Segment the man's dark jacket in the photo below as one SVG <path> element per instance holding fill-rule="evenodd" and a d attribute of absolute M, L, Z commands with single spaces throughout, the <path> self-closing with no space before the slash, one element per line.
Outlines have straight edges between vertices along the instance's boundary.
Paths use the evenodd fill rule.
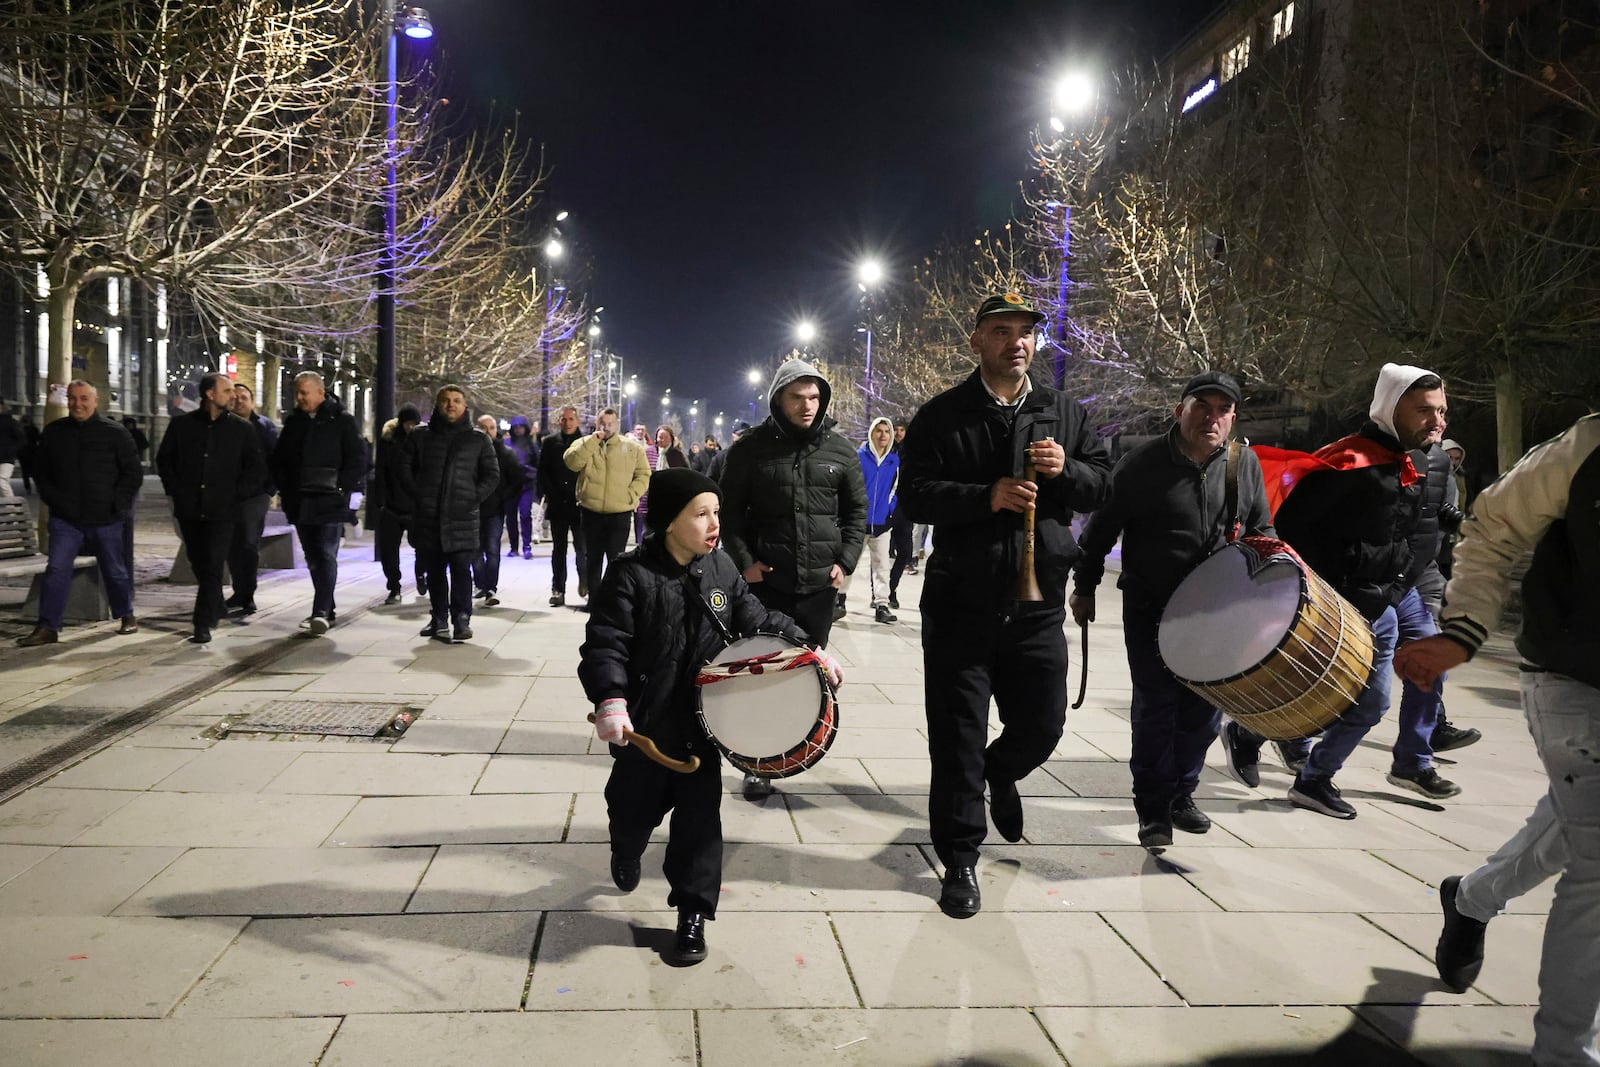
<path fill-rule="evenodd" d="M 405 429 L 397 417 L 385 423 L 376 445 L 374 467 L 368 482 L 366 505 L 368 509 L 368 526 L 374 526 L 373 515 L 381 514 L 389 521 L 405 526 L 410 523 L 412 503 L 398 493 L 398 467 L 404 456 L 404 441 L 411 431 Z"/>
<path fill-rule="evenodd" d="M 263 480 L 259 492 L 269 496 L 277 495 L 277 488 L 271 473 L 271 462 L 279 437 L 279 429 L 271 420 L 261 415 L 259 411 L 252 411 L 248 420 L 256 434 L 263 461 Z"/>
<path fill-rule="evenodd" d="M 1281 504 L 1274 520 L 1280 536 L 1298 551 L 1309 567 L 1372 621 L 1400 602 L 1437 554 L 1439 545 L 1439 510 L 1444 501 L 1450 461 L 1438 445 L 1409 453 L 1418 477 L 1410 486 L 1403 486 L 1401 461 L 1337 470 L 1316 470 L 1302 477 Z M 1400 456 L 1399 441 L 1370 421 L 1359 433 Z"/>
<path fill-rule="evenodd" d="M 510 430 L 503 443 L 519 462 L 519 471 L 516 484 L 515 500 L 525 491 L 531 491 L 537 500 L 540 492 L 539 479 L 539 468 L 542 455 L 540 442 L 528 432 L 531 428 L 528 419 L 523 416 L 514 416 L 510 421 Z M 503 484 L 502 492 L 510 492 Z M 524 432 L 518 434 L 519 426 Z"/>
<path fill-rule="evenodd" d="M 525 468 L 515 450 L 497 438 L 491 441 L 496 457 L 499 480 L 496 490 L 487 496 L 480 506 L 480 518 L 486 519 L 505 514 L 507 508 L 519 500 L 526 485 L 524 480 Z"/>
<path fill-rule="evenodd" d="M 480 505 L 495 492 L 501 478 L 493 444 L 466 415 L 452 423 L 436 410 L 427 424 L 416 428 L 407 435 L 404 446 L 404 457 L 397 470 L 400 493 L 414 504 L 408 538 L 417 552 L 476 552 L 480 544 Z"/>
<path fill-rule="evenodd" d="M 10 411 L 0 412 L 0 463 L 14 463 L 23 449 L 26 439 L 20 424 Z"/>
<path fill-rule="evenodd" d="M 97 526 L 128 518 L 134 498 L 142 484 L 143 474 L 131 437 L 124 427 L 96 414 L 81 422 L 68 416 L 55 420 L 44 429 L 30 468 L 42 501 L 49 507 L 52 516 L 80 526 Z"/>
<path fill-rule="evenodd" d="M 821 402 L 813 425 L 801 431 L 780 414 L 779 396 L 786 385 L 781 369 L 771 394 L 772 415 L 760 425 L 742 435 L 727 449 L 720 480 L 722 491 L 722 544 L 742 572 L 758 559 L 774 569 L 762 579 L 780 592 L 802 595 L 829 587 L 831 566 L 838 564 L 846 574 L 853 572 L 863 549 L 867 526 L 866 488 L 854 446 L 832 428 L 835 423 L 826 414 L 832 392 L 824 381 L 821 386 Z"/>
<path fill-rule="evenodd" d="M 559 432 L 546 436 L 541 443 L 538 464 L 538 482 L 541 498 L 545 501 L 546 513 L 565 520 L 575 519 L 580 514 L 575 494 L 579 473 L 568 468 L 563 459 L 568 447 L 584 435 L 576 431 L 570 434 Z"/>
<path fill-rule="evenodd" d="M 1226 543 L 1230 526 L 1237 521 L 1240 536 L 1275 536 L 1259 460 L 1249 448 L 1239 447 L 1236 509 L 1226 515 L 1227 446 L 1217 448 L 1198 465 L 1182 452 L 1180 431 L 1174 426 L 1163 436 L 1144 443 L 1123 456 L 1112 472 L 1110 496 L 1106 504 L 1092 514 L 1078 541 L 1083 554 L 1075 568 L 1075 592 L 1092 597 L 1103 576 L 1105 559 L 1120 535 L 1122 541 L 1121 572 L 1117 584 L 1126 597 L 1157 609 L 1164 607 L 1174 590 L 1198 564 Z"/>
<path fill-rule="evenodd" d="M 165 493 L 171 498 L 175 517 L 185 521 L 235 521 L 238 517 L 239 503 L 259 495 L 266 473 L 257 432 L 245 419 L 225 411 L 213 420 L 202 407 L 170 421 L 158 452 L 157 467 Z"/>
<path fill-rule="evenodd" d="M 772 631 L 804 643 L 805 636 L 788 616 L 768 609 L 750 593 L 735 564 L 724 552 L 710 552 L 681 567 L 667 552 L 658 535 L 649 534 L 642 547 L 619 556 L 609 567 L 591 602 L 585 642 L 580 649 L 579 679 L 591 704 L 618 697 L 626 700 L 633 728 L 651 738 L 663 751 L 681 758 L 693 752 L 712 759 L 716 751 L 696 721 L 694 674 L 727 644 L 723 628 L 737 638 Z M 723 625 L 711 621 L 713 612 Z"/>
<path fill-rule="evenodd" d="M 1001 477 L 1022 477 L 1026 446 L 1049 436 L 1061 445 L 1067 459 L 1058 477 L 1040 480 L 1035 515 L 1035 576 L 1043 597 L 1041 609 L 1064 608 L 1066 579 L 1080 552 L 1070 530 L 1074 511 L 1092 511 L 1104 504 L 1110 481 L 1110 460 L 1105 446 L 1090 427 L 1083 407 L 1059 391 L 1035 383 L 1017 411 L 1001 408 L 975 371 L 965 381 L 928 401 L 913 419 L 901 444 L 901 507 L 912 522 L 933 524 L 935 549 L 926 566 L 923 605 L 932 608 L 962 609 L 988 614 L 1009 612 L 1014 603 L 1023 545 L 1023 514 L 991 509 L 991 489 Z"/>
<path fill-rule="evenodd" d="M 349 521 L 349 502 L 351 493 L 360 486 L 366 472 L 366 452 L 354 419 L 346 413 L 336 396 L 328 393 L 315 412 L 308 414 L 297 409 L 285 421 L 272 457 L 271 474 L 277 485 L 285 513 L 292 524 L 301 525 L 343 523 Z M 333 469 L 336 473 L 337 492 L 303 491 L 302 476 L 311 468 Z"/>

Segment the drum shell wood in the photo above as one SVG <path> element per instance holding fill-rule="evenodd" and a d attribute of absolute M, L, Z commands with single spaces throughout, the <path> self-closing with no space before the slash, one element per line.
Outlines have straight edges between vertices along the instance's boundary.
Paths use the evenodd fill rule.
<path fill-rule="evenodd" d="M 1197 681 L 1173 672 L 1180 682 L 1228 716 L 1263 737 L 1275 740 L 1297 740 L 1317 734 L 1351 708 L 1366 686 L 1372 672 L 1375 653 L 1370 626 L 1358 610 L 1309 569 L 1297 564 L 1301 582 L 1300 607 L 1278 646 L 1254 666 L 1222 680 Z"/>

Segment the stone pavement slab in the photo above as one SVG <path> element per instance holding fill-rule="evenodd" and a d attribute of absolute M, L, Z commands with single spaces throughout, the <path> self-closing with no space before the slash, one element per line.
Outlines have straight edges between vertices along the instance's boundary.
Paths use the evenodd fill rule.
<path fill-rule="evenodd" d="M 1003 1064 L 1009 1067 L 1056 1067 L 1061 1061 L 1036 1019 L 1020 1008 L 974 1009 L 956 1012 L 926 1009 L 881 1009 L 743 1010 L 702 1010 L 698 1015 L 702 1067 L 745 1067 L 753 1063 L 782 1064 L 787 1067 L 922 1067 L 932 1064 Z"/>
<path fill-rule="evenodd" d="M 528 1011 L 712 1007 L 779 1008 L 859 1005 L 836 940 L 825 915 L 721 912 L 707 927 L 708 959 L 696 967 L 680 968 L 667 964 L 662 956 L 671 946 L 677 914 L 665 911 L 641 911 L 630 913 L 550 912 L 542 932 L 527 999 Z"/>
<path fill-rule="evenodd" d="M 470 795 L 488 763 L 488 755 L 472 753 L 452 754 L 371 752 L 353 751 L 304 752 L 265 787 L 265 792 L 275 794 L 350 794 L 362 796 L 443 795 Z"/>
<path fill-rule="evenodd" d="M 260 1017 L 439 1011 L 511 1011 L 519 1006 L 539 920 L 537 914 L 496 914 L 345 917 L 255 920 L 177 1008 L 179 1017 Z"/>
<path fill-rule="evenodd" d="M 0 843 L 25 844 L 68 844 L 112 813 L 139 798 L 141 794 L 131 791 L 59 789 L 37 786 L 0 806 Z M 149 843 L 112 840 L 110 844 Z"/>
<path fill-rule="evenodd" d="M 1500 915 L 1489 923 L 1485 947 L 1485 966 L 1474 986 L 1475 991 L 1486 994 L 1502 1004 L 1533 1005 L 1538 1001 L 1538 954 L 1521 950 L 1527 947 L 1542 944 L 1546 923 L 1543 915 Z M 1368 916 L 1369 920 L 1428 958 L 1432 958 L 1439 935 L 1440 921 L 1437 915 L 1406 915 L 1373 913 Z"/>
<path fill-rule="evenodd" d="M 146 791 L 199 755 L 195 750 L 152 748 L 121 744 L 106 749 L 51 779 L 51 787 L 58 788 L 101 789 Z"/>
<path fill-rule="evenodd" d="M 119 905 L 179 857 L 184 850 L 173 847 L 144 848 L 113 846 L 109 847 L 67 847 L 59 849 L 0 888 L 0 915 L 19 916 L 109 916 Z"/>
<path fill-rule="evenodd" d="M 1197 850 L 1185 856 L 1164 858 L 1192 884 L 1227 911 L 1311 912 L 1324 914 L 1384 911 L 1429 914 L 1438 912 L 1437 893 L 1422 882 L 1365 853 L 1334 849 L 1273 849 L 1215 848 Z"/>
<path fill-rule="evenodd" d="M 606 746 L 595 737 L 593 727 L 585 721 L 557 722 L 530 720 L 513 720 L 505 733 L 497 750 L 501 754 L 514 754 L 607 755 Z"/>
<path fill-rule="evenodd" d="M 1037 1017 L 1070 1064 L 1091 1064 L 1097 1067 L 1193 1067 L 1214 1061 L 1246 1067 L 1250 1065 L 1288 1064 L 1327 1067 L 1414 1067 L 1415 1061 L 1344 1007 L 1294 1007 L 1070 1008 L 1038 1008 Z"/>
<path fill-rule="evenodd" d="M 565 793 L 602 791 L 613 761 L 607 754 L 555 757 L 540 755 L 497 755 L 489 757 L 487 766 L 472 792 L 480 794 L 544 792 Z"/>
<path fill-rule="evenodd" d="M 168 1067 L 312 1067 L 317 1063 L 339 1023 L 338 1019 L 234 1020 L 167 1020 L 0 1020 L 0 1043 L 10 1067 L 81 1067 L 86 1064 L 157 1064 Z"/>
<path fill-rule="evenodd" d="M 923 911 L 938 894 L 938 879 L 919 847 L 908 845 L 815 844 L 779 844 L 744 842 L 730 844 L 725 851 L 722 909 L 744 911 L 843 912 Z"/>
<path fill-rule="evenodd" d="M 669 887 L 647 859 L 640 886 L 629 896 L 614 888 L 609 874 L 610 848 L 604 845 L 524 844 L 445 845 L 441 847 L 406 909 L 410 913 L 452 912 L 620 910 L 637 904 L 639 900 L 664 900 Z"/>
<path fill-rule="evenodd" d="M 355 1016 L 345 1020 L 319 1067 L 390 1067 L 403 1062 L 430 1067 L 483 1067 L 488 1064 L 559 1063 L 563 1067 L 613 1067 L 619 1063 L 647 1067 L 697 1064 L 695 1022 L 691 1011 L 630 1010 L 611 1012 L 570 1011 L 530 1013 L 427 1014 L 393 1017 Z"/>
<path fill-rule="evenodd" d="M 0 1005 L 7 1016 L 65 1018 L 163 1018 L 213 961 L 222 954 L 246 923 L 245 919 L 186 918 L 0 917 L 0 945 L 5 945 L 5 964 L 0 969 Z"/>
<path fill-rule="evenodd" d="M 788 805 L 802 841 L 839 844 L 904 843 L 925 843 L 930 840 L 926 820 L 926 794 L 882 796 L 795 796 L 788 798 Z"/>
<path fill-rule="evenodd" d="M 841 914 L 833 916 L 840 940 L 866 1007 L 994 1007 L 1054 1004 L 1178 1004 L 1178 998 L 1098 915 L 1061 912 L 1057 914 L 984 912 L 968 920 L 954 921 L 933 910 L 916 914 Z"/>
<path fill-rule="evenodd" d="M 289 796 L 257 794 L 158 793 L 137 794 L 96 826 L 81 833 L 73 843 L 85 845 L 178 845 L 188 847 L 244 846 L 265 848 L 315 846 L 321 843 L 356 803 L 356 797 Z"/>
<path fill-rule="evenodd" d="M 1365 1005 L 1355 1009 L 1363 1019 L 1404 1047 L 1425 1067 L 1523 1067 L 1534 1039 L 1532 1007 L 1428 1006 L 1418 1008 L 1396 1005 Z"/>
<path fill-rule="evenodd" d="M 1001 845 L 984 849 L 986 861 L 978 870 L 985 911 L 1105 911 L 1136 907 L 1145 911 L 1214 911 L 1219 906 L 1181 873 L 1187 866 L 1157 857 L 1139 847 Z M 1218 852 L 1209 849 L 1200 855 L 1207 861 Z"/>
<path fill-rule="evenodd" d="M 1456 1003 L 1462 999 L 1444 991 L 1429 960 L 1357 915 L 1243 913 L 1186 914 L 1115 912 L 1103 915 L 1108 924 L 1192 1005 L 1351 1005 L 1369 1002 Z"/>
<path fill-rule="evenodd" d="M 502 718 L 488 719 L 419 720 L 408 727 L 404 736 L 389 747 L 391 751 L 398 753 L 493 753 L 499 750 L 511 721 L 510 712 Z"/>
<path fill-rule="evenodd" d="M 55 846 L 0 844 L 0 886 L 5 884 L 58 850 Z"/>
<path fill-rule="evenodd" d="M 369 797 L 361 799 L 342 822 L 333 830 L 328 843 L 335 846 L 359 848 L 385 848 L 408 845 L 557 841 L 562 838 L 571 805 L 570 793 L 419 797 Z"/>
<path fill-rule="evenodd" d="M 181 916 L 204 915 L 320 915 L 391 913 L 403 910 L 434 854 L 431 848 L 341 850 L 335 849 L 218 848 L 190 849 L 117 907 L 116 914 Z"/>
<path fill-rule="evenodd" d="M 258 742 L 240 738 L 217 743 L 200 753 L 154 785 L 158 791 L 189 793 L 255 793 L 263 790 L 298 758 L 301 748 L 287 744 Z"/>

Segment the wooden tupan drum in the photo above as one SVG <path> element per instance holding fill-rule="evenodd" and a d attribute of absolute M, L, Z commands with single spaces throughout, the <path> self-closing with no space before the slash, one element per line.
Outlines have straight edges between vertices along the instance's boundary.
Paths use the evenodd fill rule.
<path fill-rule="evenodd" d="M 783 778 L 797 774 L 816 764 L 832 745 L 838 730 L 838 704 L 816 653 L 780 635 L 765 633 L 733 642 L 697 673 L 698 719 L 703 729 L 732 765 L 745 772 L 767 778 Z"/>
<path fill-rule="evenodd" d="M 1366 618 L 1305 565 L 1287 544 L 1267 538 L 1246 538 L 1228 545 L 1201 563 L 1181 584 L 1162 613 L 1158 641 L 1161 658 L 1178 680 L 1238 722 L 1268 739 L 1293 740 L 1317 734 L 1353 705 L 1374 669 L 1372 632 Z"/>

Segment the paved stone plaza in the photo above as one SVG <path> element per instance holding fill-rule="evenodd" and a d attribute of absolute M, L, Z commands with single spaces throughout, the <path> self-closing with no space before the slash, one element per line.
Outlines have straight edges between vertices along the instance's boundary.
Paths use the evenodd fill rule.
<path fill-rule="evenodd" d="M 1090 695 L 1049 763 L 1025 782 L 1026 840 L 985 848 L 982 914 L 964 923 L 941 916 L 924 812 L 927 776 L 917 611 L 890 627 L 872 623 L 858 595 L 832 646 L 847 669 L 840 736 L 829 757 L 761 804 L 744 801 L 727 772 L 725 888 L 705 964 L 681 970 L 663 962 L 674 922 L 653 844 L 640 888 L 625 896 L 610 885 L 602 790 L 611 760 L 593 736 L 575 671 L 585 615 L 547 607 L 549 560 L 505 560 L 500 608 L 478 611 L 471 644 L 447 646 L 418 637 L 424 602 L 387 607 L 369 546 L 347 546 L 336 628 L 322 640 L 297 639 L 310 588 L 303 573 L 269 579 L 248 627 L 225 623 L 211 647 L 185 645 L 188 592 L 140 589 L 143 633 L 116 638 L 109 625 L 69 630 L 54 649 L 0 649 L 0 761 L 11 765 L 68 736 L 72 715 L 15 720 L 36 709 L 160 708 L 149 723 L 0 804 L 0 1063 L 19 1064 L 596 1064 L 807 1065 L 1510 1064 L 1526 1062 L 1549 885 L 1492 923 L 1483 979 L 1464 997 L 1443 992 L 1431 964 L 1441 878 L 1469 869 L 1519 825 L 1544 786 L 1519 710 L 1508 646 L 1450 679 L 1450 717 L 1486 733 L 1443 771 L 1466 788 L 1459 800 L 1433 805 L 1385 783 L 1387 720 L 1339 779 L 1361 816 L 1345 823 L 1288 807 L 1289 773 L 1266 760 L 1259 791 L 1233 783 L 1216 758 L 1197 795 L 1217 827 L 1154 856 L 1137 847 L 1127 768 L 1129 686 L 1112 590 L 1092 631 Z M 206 738 L 206 729 L 268 701 L 293 698 L 413 701 L 423 714 L 399 740 Z"/>

